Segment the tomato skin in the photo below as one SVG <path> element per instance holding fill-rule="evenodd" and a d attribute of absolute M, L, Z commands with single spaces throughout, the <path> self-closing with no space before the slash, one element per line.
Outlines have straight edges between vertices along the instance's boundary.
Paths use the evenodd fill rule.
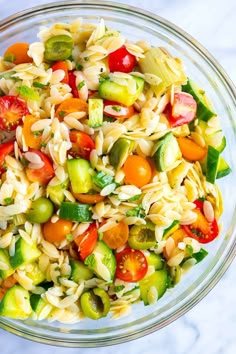
<path fill-rule="evenodd" d="M 120 222 L 112 228 L 108 230 L 103 232 L 103 236 L 102 240 L 112 249 L 115 249 L 121 247 L 127 242 L 129 234 L 129 229 L 128 225 L 122 222 Z"/>
<path fill-rule="evenodd" d="M 148 264 L 145 256 L 141 251 L 132 249 L 130 248 L 126 248 L 122 251 L 117 253 L 116 256 L 117 267 L 116 270 L 116 277 L 124 281 L 131 282 L 136 282 L 140 280 L 146 275 L 148 268 Z"/>
<path fill-rule="evenodd" d="M 43 235 L 46 241 L 51 242 L 59 242 L 63 241 L 66 237 L 67 234 L 70 234 L 73 224 L 70 220 L 59 219 L 54 223 L 50 220 L 43 224 Z"/>
<path fill-rule="evenodd" d="M 9 55 L 13 55 L 14 58 L 13 63 L 16 65 L 24 63 L 30 63 L 34 60 L 30 57 L 29 57 L 27 53 L 29 48 L 29 44 L 24 42 L 18 42 L 13 44 L 7 48 L 4 54 L 4 58 L 5 57 Z"/>
<path fill-rule="evenodd" d="M 70 150 L 69 149 L 69 154 L 76 158 L 77 157 L 83 158 L 87 160 L 91 159 L 90 158 L 90 154 L 93 149 L 95 149 L 95 144 L 91 137 L 85 133 L 75 130 L 70 132 L 70 140 L 72 144 L 72 146 Z"/>
<path fill-rule="evenodd" d="M 122 47 L 113 52 L 108 55 L 108 64 L 110 72 L 121 72 L 128 73 L 132 71 L 136 63 L 136 59 L 135 56 L 128 52 L 129 51 L 123 45 Z"/>
<path fill-rule="evenodd" d="M 52 163 L 51 162 L 47 156 L 40 151 L 38 150 L 33 149 L 29 149 L 29 152 L 32 152 L 38 155 L 44 163 L 44 166 L 38 169 L 34 169 L 27 167 L 26 168 L 26 173 L 27 177 L 30 181 L 31 182 L 39 182 L 40 184 L 47 185 L 52 178 L 53 178 L 55 174 Z"/>
<path fill-rule="evenodd" d="M 94 194 L 78 193 L 73 193 L 73 195 L 76 199 L 82 203 L 87 204 L 95 204 L 100 202 L 104 200 L 105 198 L 105 196 L 102 196 L 98 193 Z"/>
<path fill-rule="evenodd" d="M 12 152 L 14 151 L 14 142 L 6 142 L 8 143 L 1 144 L 0 147 L 0 174 L 2 173 L 4 169 L 3 167 L 4 161 L 7 155 L 8 155 Z"/>
<path fill-rule="evenodd" d="M 6 95 L 7 96 L 0 97 L 0 130 L 12 131 L 16 129 L 18 125 L 22 125 L 22 118 L 27 114 L 29 114 L 29 111 L 25 102 L 16 96 Z"/>
<path fill-rule="evenodd" d="M 68 83 L 71 88 L 72 93 L 75 98 L 79 98 L 79 92 L 76 85 L 76 74 L 75 76 L 74 71 L 69 71 L 68 75 L 69 81 L 69 83 Z"/>
<path fill-rule="evenodd" d="M 36 122 L 40 120 L 41 119 L 32 115 L 29 114 L 25 116 L 25 117 L 22 129 L 22 133 L 24 137 L 26 144 L 29 148 L 38 149 L 40 149 L 41 145 L 41 135 L 35 135 L 31 129 L 32 125 Z"/>
<path fill-rule="evenodd" d="M 190 123 L 195 117 L 196 115 L 197 108 L 197 104 L 193 97 L 189 94 L 184 92 L 177 92 L 175 93 L 174 94 L 174 99 L 171 108 L 169 106 L 169 115 L 168 119 L 172 127 L 175 127 Z"/>
<path fill-rule="evenodd" d="M 123 170 L 125 174 L 125 180 L 127 184 L 132 184 L 136 186 L 137 187 L 141 187 L 147 184 L 151 181 L 152 175 L 152 169 L 147 159 L 141 156 L 135 155 L 130 155 L 126 160 L 124 165 Z"/>
<path fill-rule="evenodd" d="M 121 104 L 114 101 L 105 100 L 104 103 L 104 114 L 110 117 L 112 117 L 118 119 L 125 119 L 129 118 L 135 114 L 135 111 L 133 106 L 126 106 Z M 113 107 L 117 108 L 117 112 L 115 108 L 114 110 Z"/>
<path fill-rule="evenodd" d="M 64 71 L 65 76 L 64 77 L 61 81 L 62 83 L 69 84 L 69 76 L 66 62 L 64 61 L 57 61 L 59 62 L 55 62 L 51 67 L 53 71 L 60 70 Z"/>
<path fill-rule="evenodd" d="M 84 261 L 87 256 L 92 253 L 96 245 L 98 238 L 98 234 L 97 230 L 96 223 L 92 223 L 85 232 L 77 237 L 74 241 L 77 246 L 78 246 L 78 250 L 80 255 L 81 260 Z"/>

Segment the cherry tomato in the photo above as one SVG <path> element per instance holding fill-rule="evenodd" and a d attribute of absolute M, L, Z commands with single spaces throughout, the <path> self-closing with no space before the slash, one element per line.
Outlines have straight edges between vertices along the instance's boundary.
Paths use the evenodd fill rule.
<path fill-rule="evenodd" d="M 136 63 L 136 59 L 135 56 L 128 52 L 129 51 L 123 45 L 122 47 L 113 52 L 108 55 L 108 64 L 110 72 L 121 72 L 128 73 L 132 71 Z"/>
<path fill-rule="evenodd" d="M 130 248 L 125 248 L 124 250 L 116 254 L 116 260 L 117 264 L 116 271 L 116 277 L 124 281 L 131 282 L 136 282 L 140 280 L 146 275 L 148 268 L 148 264 L 145 256 L 141 251 L 132 249 Z"/>
<path fill-rule="evenodd" d="M 81 111 L 86 113 L 87 116 L 88 112 L 88 104 L 83 100 L 79 98 L 68 98 L 60 104 L 56 110 L 55 115 L 57 117 L 62 121 L 65 116 L 71 113 L 76 112 L 81 112 Z"/>
<path fill-rule="evenodd" d="M 64 61 L 57 61 L 59 62 L 55 62 L 51 67 L 53 71 L 60 70 L 64 71 L 64 77 L 61 81 L 62 83 L 69 84 L 69 76 L 66 62 Z"/>
<path fill-rule="evenodd" d="M 25 117 L 22 129 L 22 133 L 24 137 L 26 144 L 29 148 L 38 149 L 40 149 L 41 145 L 41 134 L 37 135 L 33 134 L 33 132 L 31 129 L 32 125 L 36 122 L 40 120 L 40 118 L 29 114 L 25 116 Z"/>
<path fill-rule="evenodd" d="M 74 71 L 70 71 L 69 74 L 69 85 L 71 88 L 72 93 L 75 98 L 79 98 L 79 94 L 76 84 L 76 74 L 75 76 Z"/>
<path fill-rule="evenodd" d="M 15 130 L 18 125 L 22 124 L 22 118 L 27 114 L 29 114 L 29 111 L 25 102 L 19 98 L 15 96 L 11 96 L 10 95 L 6 96 L 0 97 L 0 130 L 6 130 L 10 131 Z"/>
<path fill-rule="evenodd" d="M 126 160 L 125 164 L 124 165 L 123 170 L 125 174 L 125 180 L 127 184 L 132 184 L 138 187 L 141 187 L 149 183 L 152 177 L 152 170 L 150 165 L 147 159 L 143 157 L 136 155 L 130 155 Z"/>
<path fill-rule="evenodd" d="M 87 204 L 95 204 L 100 202 L 104 200 L 105 198 L 105 196 L 101 196 L 99 193 L 93 194 L 77 193 L 73 193 L 73 195 L 76 199 L 82 203 Z"/>
<path fill-rule="evenodd" d="M 74 241 L 78 247 L 78 252 L 79 250 L 81 260 L 84 260 L 88 255 L 92 253 L 96 245 L 98 239 L 98 235 L 97 228 L 95 223 L 92 223 L 85 232 L 77 237 Z"/>
<path fill-rule="evenodd" d="M 172 127 L 175 127 L 190 123 L 195 117 L 196 115 L 197 108 L 197 104 L 193 97 L 189 94 L 184 92 L 178 92 L 174 93 L 174 98 L 172 107 L 169 110 L 169 121 Z"/>
<path fill-rule="evenodd" d="M 4 59 L 7 61 L 9 61 L 15 64 L 29 63 L 33 61 L 31 57 L 28 56 L 28 54 L 29 44 L 24 42 L 17 42 L 19 43 L 15 43 L 8 47 L 4 54 Z"/>
<path fill-rule="evenodd" d="M 6 142 L 8 143 L 1 144 L 0 147 L 0 175 L 4 169 L 3 167 L 4 161 L 7 155 L 8 155 L 12 152 L 14 151 L 14 142 Z"/>
<path fill-rule="evenodd" d="M 103 232 L 103 236 L 102 240 L 111 248 L 114 249 L 118 248 L 122 246 L 127 242 L 129 234 L 129 229 L 128 225 L 122 222 L 119 222 L 117 225 L 112 228 L 108 230 Z"/>
<path fill-rule="evenodd" d="M 47 156 L 40 151 L 38 150 L 33 149 L 29 149 L 29 152 L 32 152 L 38 155 L 41 159 L 44 164 L 44 166 L 40 168 L 37 169 L 31 168 L 28 166 L 26 168 L 26 174 L 30 182 L 39 182 L 39 183 L 44 185 L 48 184 L 50 180 L 54 177 L 55 173 L 54 172 L 53 166 L 51 162 Z"/>
<path fill-rule="evenodd" d="M 46 222 L 43 226 L 43 235 L 46 241 L 51 242 L 60 242 L 64 240 L 69 233 L 70 235 L 72 228 L 73 224 L 70 220 L 59 219 L 54 223 L 50 220 Z"/>
<path fill-rule="evenodd" d="M 90 154 L 93 149 L 95 149 L 95 145 L 94 142 L 90 136 L 83 132 L 77 131 L 75 130 L 70 132 L 70 140 L 72 144 L 72 146 L 70 150 L 69 149 L 69 154 L 76 158 L 77 157 L 83 158 L 87 160 L 91 159 L 90 158 Z"/>
<path fill-rule="evenodd" d="M 104 114 L 108 116 L 113 117 L 117 119 L 124 119 L 129 118 L 134 115 L 135 111 L 133 106 L 126 106 L 119 103 L 113 101 L 105 100 L 104 103 Z"/>

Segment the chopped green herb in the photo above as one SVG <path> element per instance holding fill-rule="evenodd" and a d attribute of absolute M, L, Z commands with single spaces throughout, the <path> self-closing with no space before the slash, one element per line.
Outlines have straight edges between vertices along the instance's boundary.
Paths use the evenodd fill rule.
<path fill-rule="evenodd" d="M 84 85 L 85 87 L 85 81 L 84 80 L 82 81 L 78 84 L 77 89 L 80 90 Z"/>
<path fill-rule="evenodd" d="M 131 202 L 138 201 L 142 195 L 143 194 L 140 194 L 136 195 L 128 199 L 128 202 Z"/>
<path fill-rule="evenodd" d="M 6 55 L 5 55 L 3 59 L 4 61 L 8 62 L 13 63 L 15 59 L 15 55 L 14 54 L 10 54 L 10 53 Z"/>
<path fill-rule="evenodd" d="M 39 130 L 41 131 L 34 131 L 31 133 L 35 136 L 39 136 L 42 135 L 43 131 L 44 130 Z"/>
<path fill-rule="evenodd" d="M 21 161 L 22 165 L 26 167 L 28 166 L 29 162 L 30 161 L 28 161 L 24 158 L 22 158 Z"/>
<path fill-rule="evenodd" d="M 67 111 L 63 111 L 63 110 L 59 112 L 59 117 L 62 118 L 65 116 L 66 112 Z"/>
<path fill-rule="evenodd" d="M 114 111 L 119 112 L 121 111 L 121 107 L 117 105 L 113 105 L 112 108 Z"/>
<path fill-rule="evenodd" d="M 46 147 L 48 145 L 46 143 L 42 142 L 40 144 L 41 147 Z"/>
<path fill-rule="evenodd" d="M 193 254 L 193 247 L 192 246 L 187 244 L 186 247 L 186 251 L 188 252 L 189 256 L 192 256 Z"/>
<path fill-rule="evenodd" d="M 80 71 L 81 69 L 82 71 L 83 67 L 81 64 L 77 63 L 75 65 L 76 70 Z"/>
<path fill-rule="evenodd" d="M 20 86 L 16 88 L 18 89 L 18 90 L 21 95 L 28 99 L 35 100 L 35 101 L 39 101 L 40 99 L 40 97 L 38 93 L 31 88 L 27 86 Z"/>
<path fill-rule="evenodd" d="M 33 87 L 34 87 L 42 89 L 46 88 L 49 84 L 43 84 L 39 82 L 35 82 L 33 83 Z"/>
<path fill-rule="evenodd" d="M 124 285 L 120 285 L 118 286 L 114 286 L 114 292 L 118 292 L 122 291 L 125 287 Z"/>
<path fill-rule="evenodd" d="M 146 216 L 145 212 L 141 204 L 135 208 L 132 209 L 127 212 L 126 215 L 127 217 L 131 216 L 143 218 Z"/>
<path fill-rule="evenodd" d="M 68 233 L 66 236 L 67 241 L 72 242 L 73 241 L 73 237 L 71 233 Z"/>
<path fill-rule="evenodd" d="M 13 201 L 13 198 L 11 197 L 7 197 L 9 198 L 5 198 L 4 201 L 6 205 L 10 205 Z"/>
<path fill-rule="evenodd" d="M 51 133 L 51 138 L 55 137 L 54 136 L 54 133 Z"/>

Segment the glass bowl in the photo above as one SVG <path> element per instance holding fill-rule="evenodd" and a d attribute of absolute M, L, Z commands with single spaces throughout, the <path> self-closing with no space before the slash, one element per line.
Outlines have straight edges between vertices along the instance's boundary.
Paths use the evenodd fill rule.
<path fill-rule="evenodd" d="M 236 214 L 236 188 L 234 188 L 236 177 L 236 127 L 234 118 L 236 111 L 236 94 L 234 86 L 224 71 L 211 55 L 189 35 L 169 22 L 149 12 L 126 5 L 108 2 L 84 1 L 70 1 L 48 4 L 29 9 L 7 18 L 0 22 L 1 38 L 1 47 L 5 48 L 14 42 L 21 41 L 31 42 L 37 40 L 36 35 L 41 25 L 50 25 L 56 22 L 69 22 L 79 17 L 90 23 L 98 23 L 99 19 L 103 18 L 107 25 L 119 30 L 128 38 L 134 41 L 145 39 L 153 45 L 166 47 L 172 54 L 181 58 L 186 67 L 187 75 L 200 84 L 207 93 L 216 111 L 222 119 L 222 124 L 227 140 L 227 145 L 225 153 L 228 162 L 232 168 L 232 173 L 218 182 L 223 194 L 225 205 L 225 210 L 221 220 L 223 224 L 221 236 L 207 247 L 209 254 L 203 262 L 191 269 L 174 289 L 168 291 L 163 298 L 154 305 L 144 307 L 142 303 L 134 305 L 130 314 L 117 320 L 107 318 L 97 321 L 85 320 L 73 325 L 66 325 L 55 323 L 13 320 L 5 318 L 0 318 L 0 326 L 10 332 L 38 342 L 71 347 L 91 347 L 109 345 L 123 342 L 143 336 L 159 329 L 177 319 L 200 301 L 214 286 L 219 280 L 230 264 L 235 254 L 236 246 L 235 226 Z"/>

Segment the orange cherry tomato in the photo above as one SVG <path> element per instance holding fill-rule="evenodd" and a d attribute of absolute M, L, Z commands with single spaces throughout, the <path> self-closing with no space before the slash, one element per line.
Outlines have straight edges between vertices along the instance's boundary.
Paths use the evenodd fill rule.
<path fill-rule="evenodd" d="M 191 161 L 197 161 L 203 159 L 207 154 L 207 148 L 199 145 L 196 142 L 189 138 L 185 137 L 178 137 L 177 139 L 179 146 L 180 149 L 184 158 Z"/>
<path fill-rule="evenodd" d="M 69 220 L 59 219 L 54 223 L 50 220 L 43 224 L 43 235 L 46 241 L 53 243 L 54 242 L 59 242 L 63 241 L 66 237 L 67 235 L 71 233 L 73 223 Z"/>
<path fill-rule="evenodd" d="M 77 237 L 74 241 L 77 246 L 78 246 L 78 250 L 80 255 L 80 258 L 83 260 L 90 254 L 92 253 L 96 245 L 98 239 L 98 235 L 97 228 L 95 223 L 92 223 L 85 232 Z"/>
<path fill-rule="evenodd" d="M 60 70 L 64 71 L 64 77 L 61 81 L 62 83 L 69 84 L 69 76 L 66 62 L 64 61 L 57 61 L 59 62 L 55 62 L 51 67 L 53 71 Z"/>
<path fill-rule="evenodd" d="M 129 233 L 129 229 L 128 225 L 122 222 L 119 222 L 117 225 L 112 228 L 108 230 L 103 232 L 103 236 L 102 240 L 111 248 L 114 249 L 118 248 L 122 246 L 127 242 Z"/>
<path fill-rule="evenodd" d="M 123 170 L 125 174 L 125 180 L 127 184 L 132 184 L 138 187 L 141 187 L 149 183 L 152 177 L 152 169 L 147 159 L 141 156 L 135 155 L 129 155 L 124 165 Z"/>
<path fill-rule="evenodd" d="M 41 134 L 34 134 L 34 133 L 31 129 L 32 125 L 40 119 L 30 114 L 28 115 L 26 115 L 24 121 L 22 129 L 22 131 L 26 144 L 29 148 L 38 149 L 40 149 L 41 145 Z"/>
<path fill-rule="evenodd" d="M 10 61 L 17 65 L 17 64 L 28 63 L 32 62 L 33 61 L 31 57 L 29 57 L 27 53 L 29 48 L 29 44 L 24 42 L 18 42 L 8 47 L 4 54 L 4 58 L 8 59 L 9 56 Z"/>
<path fill-rule="evenodd" d="M 30 182 L 38 182 L 41 184 L 46 185 L 54 176 L 55 175 L 52 163 L 51 162 L 47 156 L 40 151 L 34 149 L 30 149 L 29 152 L 32 152 L 38 155 L 41 159 L 44 164 L 41 168 L 35 169 L 28 166 L 26 168 L 26 174 Z"/>
<path fill-rule="evenodd" d="M 116 270 L 116 277 L 124 281 L 131 282 L 136 282 L 140 280 L 146 275 L 148 268 L 148 264 L 145 256 L 141 251 L 132 249 L 130 248 L 126 248 L 122 251 L 117 253 L 116 256 L 116 261 L 117 265 Z"/>
<path fill-rule="evenodd" d="M 74 197 L 80 202 L 86 204 L 95 204 L 100 202 L 104 200 L 105 198 L 105 196 L 101 196 L 99 193 L 93 194 L 77 193 L 73 193 Z"/>
<path fill-rule="evenodd" d="M 111 117 L 118 119 L 124 119 L 129 118 L 135 114 L 135 111 L 133 106 L 126 106 L 121 104 L 114 101 L 105 100 L 104 103 L 104 114 Z"/>
<path fill-rule="evenodd" d="M 62 121 L 65 116 L 71 113 L 76 112 L 85 112 L 86 116 L 88 113 L 88 104 L 83 100 L 79 98 L 68 98 L 60 104 L 56 110 L 55 115 L 57 117 Z"/>

